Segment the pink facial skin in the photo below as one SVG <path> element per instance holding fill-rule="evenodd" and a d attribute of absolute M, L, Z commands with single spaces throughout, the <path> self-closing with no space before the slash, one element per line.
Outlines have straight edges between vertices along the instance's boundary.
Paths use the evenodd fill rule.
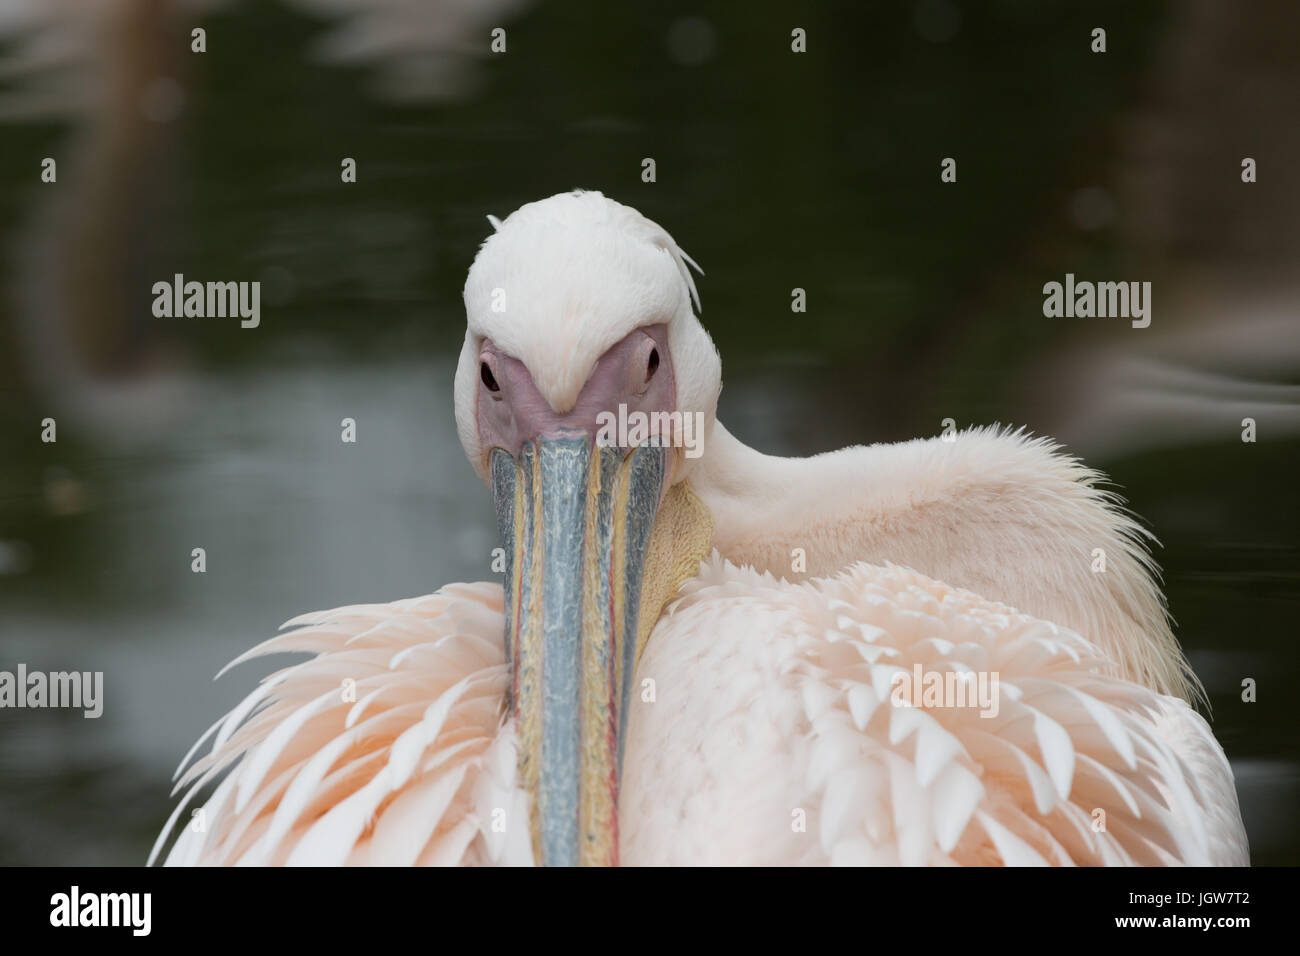
<path fill-rule="evenodd" d="M 562 414 L 556 412 L 539 391 L 524 363 L 500 351 L 488 338 L 483 341 L 479 354 L 479 379 L 476 414 L 481 448 L 485 456 L 498 446 L 517 459 L 525 441 L 581 432 L 594 439 L 601 426 L 596 417 L 604 411 L 618 416 L 621 403 L 629 413 L 673 412 L 676 408 L 676 391 L 666 323 L 636 329 L 605 352 L 597 361 L 572 410 Z"/>

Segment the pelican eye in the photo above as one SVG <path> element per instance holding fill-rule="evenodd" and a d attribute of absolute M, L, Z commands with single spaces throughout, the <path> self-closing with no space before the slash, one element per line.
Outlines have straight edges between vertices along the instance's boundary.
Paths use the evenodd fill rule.
<path fill-rule="evenodd" d="M 660 357 L 657 347 L 652 349 L 648 359 L 646 377 L 647 383 L 655 375 L 660 363 Z"/>
<path fill-rule="evenodd" d="M 483 383 L 490 392 L 500 392 L 500 387 L 494 376 L 488 363 L 485 361 L 480 364 L 480 376 Z"/>

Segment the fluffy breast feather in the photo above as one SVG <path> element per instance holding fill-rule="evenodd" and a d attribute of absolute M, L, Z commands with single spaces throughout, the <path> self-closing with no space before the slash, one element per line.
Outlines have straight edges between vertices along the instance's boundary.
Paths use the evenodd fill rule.
<path fill-rule="evenodd" d="M 645 863 L 989 865 L 1245 864 L 1246 845 L 1228 764 L 1204 721 L 1183 702 L 1118 677 L 1100 649 L 1074 632 L 896 566 L 858 565 L 836 576 L 795 585 L 729 563 L 715 554 L 657 625 L 637 674 L 641 690 L 631 714 L 620 828 L 625 861 Z M 925 673 L 997 674 L 998 712 L 985 718 L 972 706 L 895 706 L 892 678 L 919 665 Z"/>
<path fill-rule="evenodd" d="M 620 808 L 621 859 L 628 864 L 1245 864 L 1247 856 L 1230 769 L 1207 726 L 1185 703 L 1118 677 L 1098 647 L 1068 630 L 899 567 L 861 564 L 832 577 L 791 585 L 713 555 L 670 605 L 652 633 L 634 687 Z M 177 823 L 185 823 L 166 860 L 170 864 L 527 864 L 532 862 L 526 794 L 515 785 L 515 734 L 500 714 L 507 675 L 499 585 L 452 585 L 423 598 L 309 614 L 241 659 L 293 650 L 316 655 L 273 674 L 213 729 L 214 745 L 177 782 L 186 792 L 154 849 L 157 857 Z M 996 716 L 969 706 L 895 706 L 891 680 L 919 666 L 926 672 L 998 675 Z M 212 787 L 199 816 L 184 812 Z"/>

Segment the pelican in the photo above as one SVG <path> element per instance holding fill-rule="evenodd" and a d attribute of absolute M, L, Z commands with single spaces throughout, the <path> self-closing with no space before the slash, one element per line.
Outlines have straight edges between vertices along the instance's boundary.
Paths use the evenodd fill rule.
<path fill-rule="evenodd" d="M 1249 858 L 1230 767 L 1207 724 L 1190 705 L 1199 691 L 1173 636 L 1141 528 L 1098 484 L 1101 477 L 1045 440 L 997 427 L 787 460 L 751 450 L 716 420 L 721 360 L 701 322 L 691 260 L 660 225 L 597 192 L 573 191 L 521 206 L 483 242 L 463 289 L 468 325 L 454 384 L 457 429 L 466 457 L 492 491 L 502 541 L 502 583 L 451 584 L 428 596 L 305 614 L 234 663 L 268 653 L 307 652 L 311 658 L 274 673 L 194 745 L 176 787 L 187 791 L 157 841 L 150 862 L 200 793 L 166 859 L 169 864 L 549 865 L 806 864 L 891 865 L 1245 865 Z M 606 426 L 615 411 L 629 426 L 621 443 Z M 702 423 L 694 446 L 682 440 L 689 422 Z M 184 769 L 210 735 L 211 750 Z"/>

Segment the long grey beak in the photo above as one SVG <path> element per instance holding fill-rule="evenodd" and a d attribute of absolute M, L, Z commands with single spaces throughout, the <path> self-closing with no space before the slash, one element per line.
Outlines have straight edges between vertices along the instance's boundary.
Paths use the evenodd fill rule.
<path fill-rule="evenodd" d="M 532 798 L 531 828 L 536 862 L 545 865 L 613 865 L 617 863 L 617 807 L 623 748 L 637 652 L 641 590 L 654 522 L 664 490 L 668 449 L 644 445 L 629 452 L 617 447 L 594 448 L 587 434 L 570 434 L 525 443 L 517 462 L 501 448 L 493 451 L 490 464 L 496 510 L 507 559 L 505 587 L 507 652 L 512 666 L 509 705 L 519 727 L 519 779 Z"/>

